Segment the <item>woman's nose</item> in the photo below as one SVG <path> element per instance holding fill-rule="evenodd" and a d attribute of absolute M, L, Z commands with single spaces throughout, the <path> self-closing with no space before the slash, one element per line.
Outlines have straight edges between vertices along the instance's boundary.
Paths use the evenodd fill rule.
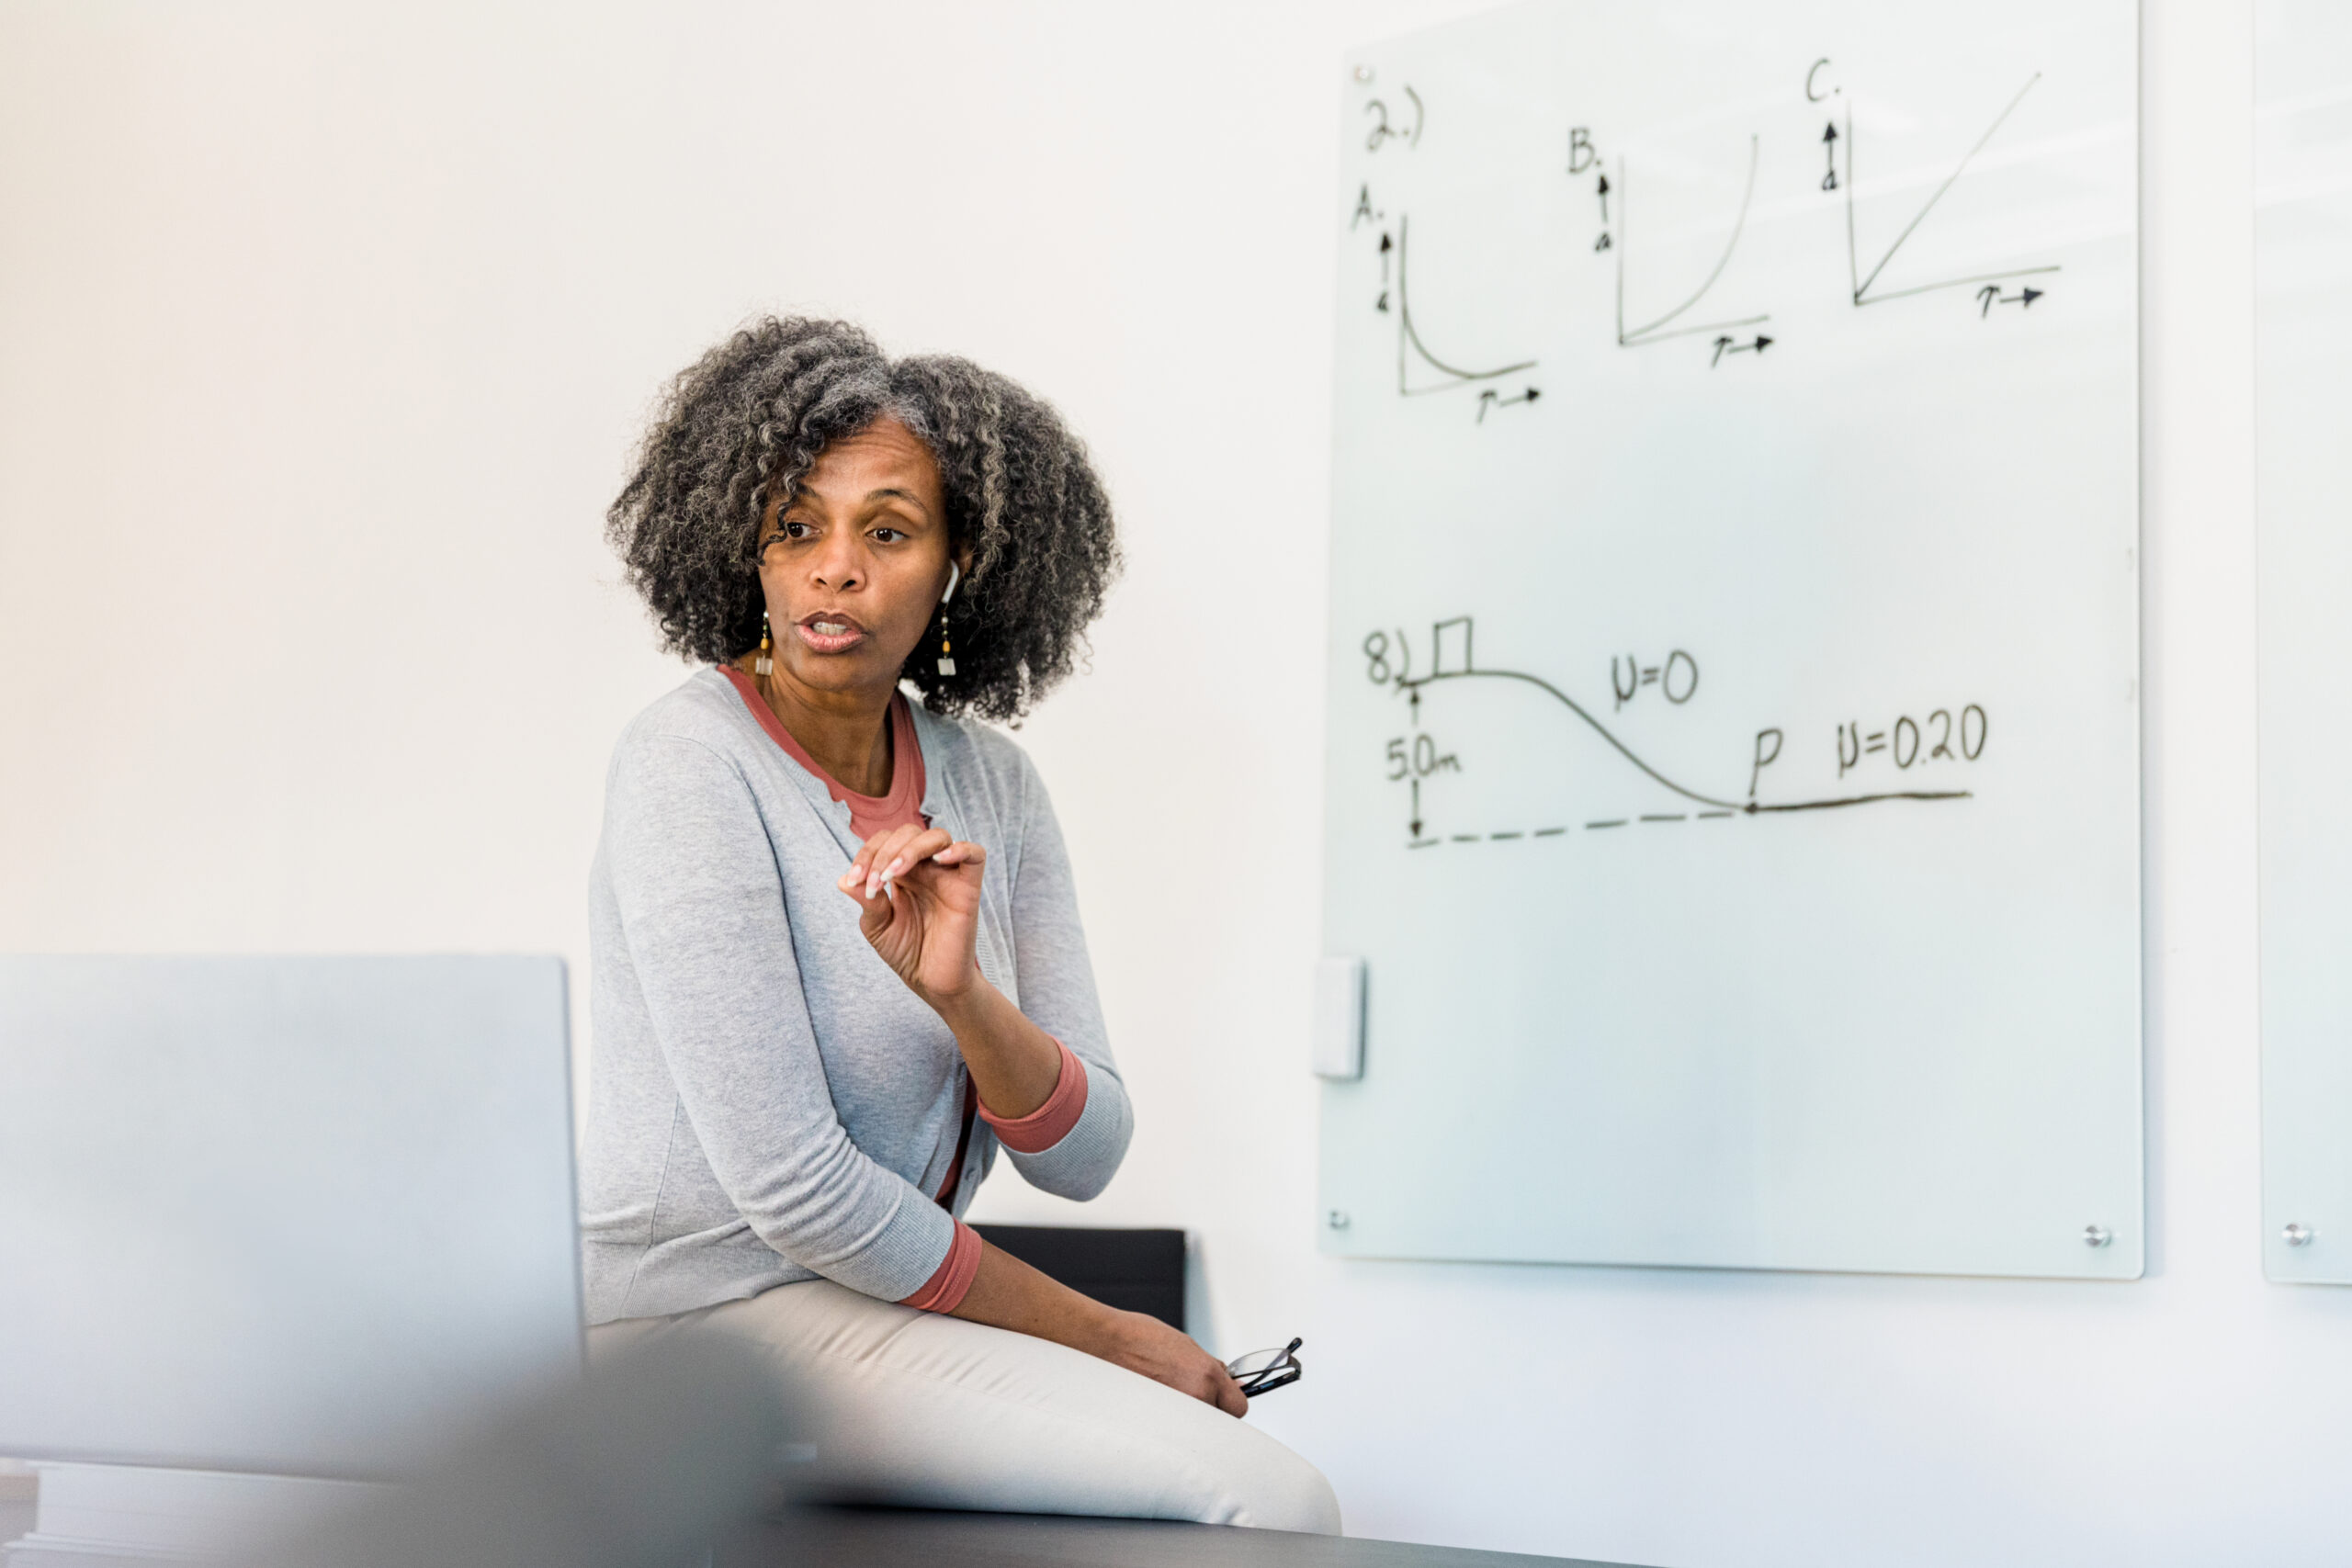
<path fill-rule="evenodd" d="M 831 542 L 813 564 L 812 579 L 817 586 L 836 592 L 846 591 L 862 585 L 858 560 L 853 548 L 844 541 Z"/>

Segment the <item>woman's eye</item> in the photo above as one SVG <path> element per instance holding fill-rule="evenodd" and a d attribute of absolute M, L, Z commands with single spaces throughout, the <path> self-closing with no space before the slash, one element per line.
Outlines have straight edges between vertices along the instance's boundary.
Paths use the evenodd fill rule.
<path fill-rule="evenodd" d="M 779 536 L 796 539 L 807 537 L 811 531 L 808 525 L 799 520 L 786 520 L 780 525 Z"/>
<path fill-rule="evenodd" d="M 886 526 L 874 529 L 874 536 L 878 542 L 888 544 L 908 536 L 901 531 Z"/>

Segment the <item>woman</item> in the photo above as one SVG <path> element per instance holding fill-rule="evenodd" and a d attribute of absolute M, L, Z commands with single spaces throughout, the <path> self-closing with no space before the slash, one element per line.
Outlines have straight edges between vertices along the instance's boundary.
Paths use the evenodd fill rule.
<path fill-rule="evenodd" d="M 594 1071 L 582 1177 L 592 1348 L 701 1320 L 755 1336 L 831 1414 L 819 1454 L 823 1484 L 835 1495 L 922 1506 L 1161 1517 L 1336 1532 L 1337 1504 L 1317 1471 L 1238 1419 L 1247 1404 L 1227 1370 L 1176 1329 L 1086 1299 L 984 1243 L 958 1218 L 1002 1148 L 1033 1186 L 1081 1201 L 1103 1190 L 1126 1148 L 1132 1116 L 1101 1021 L 1060 833 L 1036 772 L 1012 740 L 963 716 L 1013 719 L 1066 673 L 1117 562 L 1109 505 L 1080 446 L 1046 406 L 1004 378 L 953 357 L 891 359 L 842 322 L 770 319 L 737 334 L 677 379 L 609 516 L 610 535 L 673 651 L 707 665 L 632 722 L 616 749 L 592 890 Z"/>

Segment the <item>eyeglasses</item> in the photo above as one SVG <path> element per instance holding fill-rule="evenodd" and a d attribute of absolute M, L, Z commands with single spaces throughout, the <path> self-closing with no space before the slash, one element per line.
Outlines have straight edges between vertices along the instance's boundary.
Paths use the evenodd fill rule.
<path fill-rule="evenodd" d="M 1295 1337 L 1284 1348 L 1250 1352 L 1227 1363 L 1227 1371 L 1235 1379 L 1245 1397 L 1251 1398 L 1299 1381 L 1303 1374 L 1303 1367 L 1295 1354 L 1304 1338 Z"/>

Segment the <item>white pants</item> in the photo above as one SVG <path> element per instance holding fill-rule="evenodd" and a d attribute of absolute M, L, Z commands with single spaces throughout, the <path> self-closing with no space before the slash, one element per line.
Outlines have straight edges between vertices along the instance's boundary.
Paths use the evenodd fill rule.
<path fill-rule="evenodd" d="M 778 1286 L 754 1297 L 668 1318 L 623 1320 L 589 1330 L 590 1355 L 600 1358 L 640 1338 L 699 1323 L 749 1338 L 773 1354 L 785 1375 L 810 1400 L 820 1417 L 817 1494 L 831 1500 L 922 1507 L 1175 1519 L 1337 1534 L 1341 1525 L 1335 1495 L 1321 1472 L 1279 1442 L 1222 1411 L 1112 1363 L 1042 1338 L 871 1299 L 828 1280 Z"/>

